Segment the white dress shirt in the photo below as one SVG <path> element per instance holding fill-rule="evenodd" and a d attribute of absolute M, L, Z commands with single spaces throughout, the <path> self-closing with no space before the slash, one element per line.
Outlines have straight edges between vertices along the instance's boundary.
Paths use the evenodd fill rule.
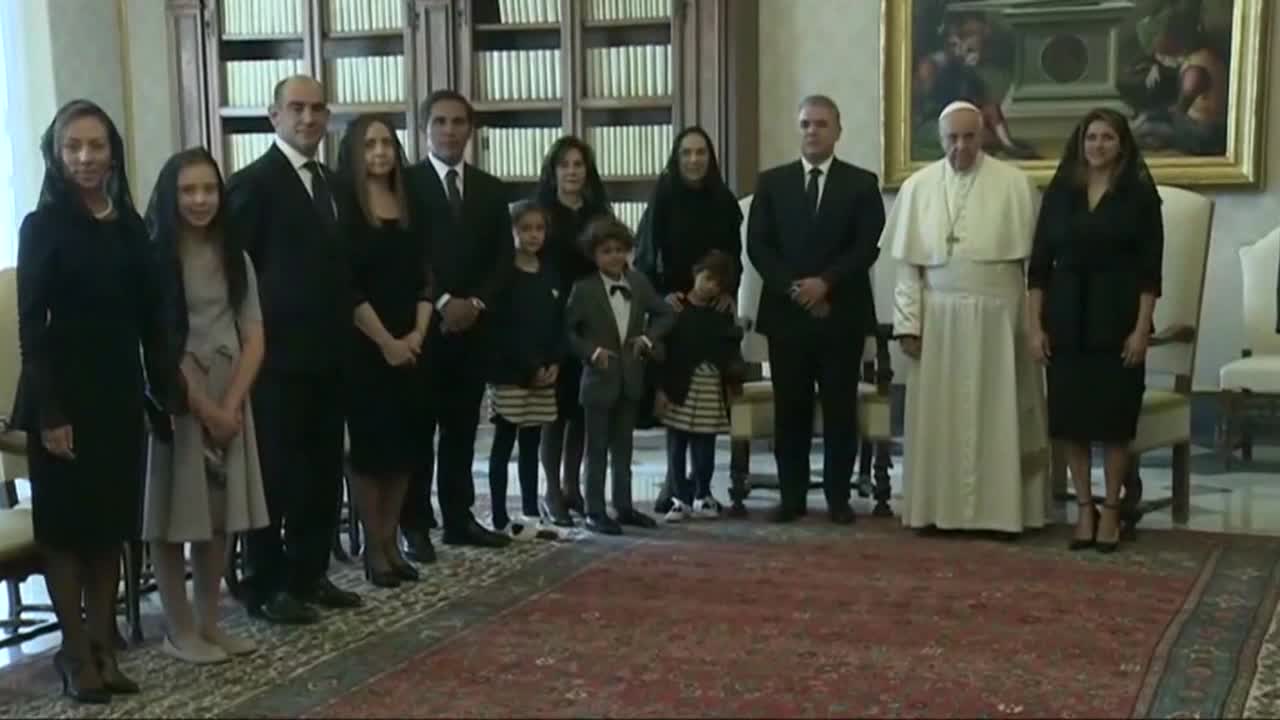
<path fill-rule="evenodd" d="M 312 172 L 304 166 L 308 163 L 314 161 L 316 158 L 308 158 L 277 136 L 274 140 L 276 146 L 290 162 L 301 180 L 308 194 L 313 195 L 312 184 Z"/>
<path fill-rule="evenodd" d="M 822 162 L 821 164 L 815 165 L 802 156 L 801 160 L 804 171 L 802 189 L 807 189 L 810 172 L 814 167 L 818 168 L 821 172 L 818 178 L 818 193 L 817 206 L 821 207 L 822 196 L 824 191 L 830 168 L 834 159 L 834 154 Z"/>
<path fill-rule="evenodd" d="M 630 294 L 631 289 L 625 278 L 615 280 L 606 276 L 602 272 L 601 277 L 605 287 L 617 326 L 620 340 L 625 344 L 629 327 L 631 300 L 626 296 Z M 612 288 L 617 286 L 627 289 L 627 295 L 620 293 L 613 293 Z"/>

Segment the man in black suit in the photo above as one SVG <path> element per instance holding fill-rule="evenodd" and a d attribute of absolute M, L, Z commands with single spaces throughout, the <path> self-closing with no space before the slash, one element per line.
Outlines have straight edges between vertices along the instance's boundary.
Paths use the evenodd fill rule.
<path fill-rule="evenodd" d="M 806 513 L 816 383 L 821 392 L 824 436 L 823 485 L 831 521 L 851 524 L 850 484 L 857 447 L 856 401 L 860 359 L 866 335 L 874 330 L 874 304 L 868 273 L 879 254 L 878 245 L 886 215 L 875 174 L 834 158 L 834 149 L 841 132 L 839 109 L 829 97 L 816 95 L 805 98 L 798 109 L 803 158 L 761 173 L 750 211 L 747 251 L 763 282 L 757 317 L 757 330 L 767 338 L 775 407 L 775 452 L 782 498 L 774 520 L 788 522 Z"/>
<path fill-rule="evenodd" d="M 272 524 L 247 536 L 248 579 L 246 600 L 250 614 L 276 623 L 301 624 L 317 621 L 318 613 L 310 604 L 333 608 L 358 607 L 360 596 L 337 588 L 327 577 L 332 540 L 335 535 L 343 469 L 343 411 L 340 394 L 341 368 L 352 323 L 348 260 L 339 233 L 329 170 L 314 158 L 328 127 L 329 112 L 323 87 L 311 77 L 294 76 L 277 84 L 269 112 L 276 134 L 274 144 L 258 160 L 231 176 L 227 184 L 228 210 L 235 232 L 241 233 L 257 274 L 266 343 L 264 364 L 251 393 L 260 460 Z"/>
<path fill-rule="evenodd" d="M 474 129 L 474 110 L 465 97 L 451 90 L 439 90 L 422 102 L 419 117 L 428 139 L 429 157 L 414 169 L 416 186 L 427 194 L 433 242 L 430 254 L 435 292 L 434 305 L 440 316 L 430 327 L 422 367 L 428 375 L 433 430 L 439 428 L 437 472 L 444 544 L 504 547 L 511 538 L 479 526 L 471 512 L 475 497 L 472 464 L 481 404 L 484 392 L 489 314 L 514 267 L 514 247 L 510 227 L 507 192 L 499 179 L 463 161 L 464 151 Z M 424 441 L 424 465 L 412 478 L 401 521 L 410 556 L 422 560 L 435 558 L 427 532 L 432 457 L 430 436 Z"/>

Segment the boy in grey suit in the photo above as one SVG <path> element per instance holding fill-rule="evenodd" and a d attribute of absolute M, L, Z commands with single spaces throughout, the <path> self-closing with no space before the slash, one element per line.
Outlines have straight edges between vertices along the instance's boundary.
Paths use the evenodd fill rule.
<path fill-rule="evenodd" d="M 567 331 L 572 350 L 585 363 L 579 391 L 586 425 L 586 528 L 595 532 L 619 536 L 622 524 L 652 529 L 657 522 L 633 508 L 631 493 L 632 440 L 637 405 L 644 395 L 645 362 L 652 356 L 656 343 L 675 325 L 673 311 L 642 274 L 629 268 L 627 256 L 635 242 L 629 229 L 614 217 L 602 217 L 588 225 L 582 236 L 583 249 L 600 271 L 576 281 L 566 307 Z M 605 490 L 605 470 L 610 456 L 612 460 L 613 500 L 617 520 L 606 513 Z"/>

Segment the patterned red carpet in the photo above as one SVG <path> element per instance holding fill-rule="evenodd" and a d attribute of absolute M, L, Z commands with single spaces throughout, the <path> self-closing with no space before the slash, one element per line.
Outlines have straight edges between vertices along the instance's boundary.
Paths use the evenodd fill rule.
<path fill-rule="evenodd" d="M 385 672 L 303 712 L 308 716 L 453 717 L 609 716 L 826 717 L 854 716 L 1008 717 L 1219 716 L 1240 715 L 1258 647 L 1275 607 L 1276 543 L 1180 533 L 1147 533 L 1136 549 L 1110 557 L 1065 552 L 1061 534 L 1012 544 L 957 537 L 921 539 L 883 523 L 865 522 L 856 533 L 834 533 L 810 524 L 787 532 L 748 526 L 693 531 L 604 553 L 580 571 L 412 656 Z"/>

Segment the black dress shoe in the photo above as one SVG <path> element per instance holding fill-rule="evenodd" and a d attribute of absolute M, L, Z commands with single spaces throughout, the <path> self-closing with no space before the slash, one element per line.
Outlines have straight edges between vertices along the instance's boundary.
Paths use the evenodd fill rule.
<path fill-rule="evenodd" d="M 418 582 L 421 578 L 419 571 L 410 563 L 401 561 L 392 563 L 392 572 L 398 579 L 404 582 Z"/>
<path fill-rule="evenodd" d="M 376 587 L 387 588 L 395 588 L 400 586 L 400 578 L 393 568 L 389 568 L 383 571 L 375 571 L 372 566 L 367 550 L 363 557 L 364 570 L 365 580 Z"/>
<path fill-rule="evenodd" d="M 251 617 L 262 619 L 274 624 L 289 625 L 300 625 L 313 624 L 319 620 L 319 615 L 315 609 L 310 607 L 293 595 L 283 591 L 279 591 L 270 596 L 266 601 L 249 605 L 248 612 Z"/>
<path fill-rule="evenodd" d="M 544 501 L 540 505 L 541 514 L 556 526 L 559 527 L 571 528 L 575 526 L 575 523 L 567 509 L 562 504 L 558 505 Z"/>
<path fill-rule="evenodd" d="M 792 508 L 784 504 L 778 506 L 771 511 L 770 516 L 770 520 L 775 523 L 788 523 L 796 521 L 801 515 Z"/>
<path fill-rule="evenodd" d="M 657 527 L 657 521 L 649 516 L 634 509 L 619 511 L 616 516 L 616 520 L 618 524 L 638 527 L 646 529 L 653 529 Z"/>
<path fill-rule="evenodd" d="M 829 509 L 829 516 L 831 521 L 836 524 L 847 525 L 855 522 L 855 514 L 848 502 Z"/>
<path fill-rule="evenodd" d="M 331 609 L 350 609 L 362 606 L 363 602 L 360 596 L 356 593 L 340 589 L 326 577 L 320 580 L 306 595 L 304 599 L 309 603 Z"/>
<path fill-rule="evenodd" d="M 429 535 L 426 531 L 408 530 L 401 529 L 401 533 L 405 546 L 405 554 L 409 560 L 423 564 L 430 564 L 436 562 L 436 552 Z"/>
<path fill-rule="evenodd" d="M 623 535 L 621 526 L 613 519 L 606 515 L 593 515 L 586 516 L 585 523 L 585 527 L 590 531 L 601 534 L 610 535 Z"/>
<path fill-rule="evenodd" d="M 488 530 L 472 520 L 469 524 L 454 532 L 449 529 L 444 530 L 443 542 L 447 545 L 456 546 L 467 546 L 493 548 L 503 548 L 511 543 L 511 537 Z"/>
<path fill-rule="evenodd" d="M 585 503 L 581 496 L 575 497 L 566 497 L 564 502 L 566 510 L 573 512 L 584 517 L 586 516 Z"/>

